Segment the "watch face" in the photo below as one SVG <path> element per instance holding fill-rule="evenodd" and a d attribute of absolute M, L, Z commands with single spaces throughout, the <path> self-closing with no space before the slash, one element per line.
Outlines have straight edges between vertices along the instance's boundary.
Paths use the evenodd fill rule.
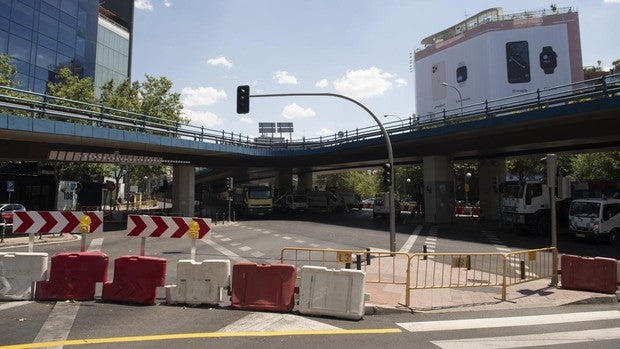
<path fill-rule="evenodd" d="M 506 43 L 506 58 L 508 81 L 510 83 L 521 83 L 530 82 L 531 79 L 530 70 L 528 41 L 517 41 L 515 42 L 510 42 Z"/>
<path fill-rule="evenodd" d="M 552 74 L 557 66 L 557 55 L 550 46 L 545 46 L 539 56 L 540 60 L 540 67 L 544 70 L 545 74 Z"/>
<path fill-rule="evenodd" d="M 462 83 L 466 81 L 467 79 L 467 66 L 461 66 L 457 68 L 456 73 L 456 79 L 457 83 Z"/>

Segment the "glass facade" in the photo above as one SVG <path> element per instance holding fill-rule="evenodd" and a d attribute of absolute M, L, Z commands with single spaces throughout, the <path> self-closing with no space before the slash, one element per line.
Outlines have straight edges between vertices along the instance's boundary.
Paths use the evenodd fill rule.
<path fill-rule="evenodd" d="M 8 54 L 12 57 L 12 63 L 18 67 L 18 79 L 21 83 L 20 88 L 41 93 L 45 92 L 47 82 L 53 79 L 58 68 L 68 65 L 73 72 L 81 77 L 90 77 L 97 81 L 108 81 L 108 77 L 100 79 L 96 76 L 100 68 L 98 62 L 99 51 L 102 47 L 120 54 L 111 55 L 104 52 L 103 57 L 113 56 L 111 66 L 109 59 L 103 58 L 101 63 L 102 73 L 115 79 L 119 76 L 106 71 L 110 70 L 126 79 L 129 75 L 130 59 L 130 31 L 115 24 L 113 20 L 104 18 L 108 25 L 101 25 L 100 10 L 108 5 L 100 5 L 100 1 L 88 0 L 0 0 L 0 52 Z M 133 22 L 133 1 L 119 0 L 106 0 L 105 4 L 123 4 L 125 13 L 118 16 L 125 24 Z M 116 31 L 109 30 L 110 25 L 118 27 Z M 113 36 L 121 37 L 125 40 L 109 39 Z M 110 10 L 104 9 L 106 13 L 114 15 Z"/>
<path fill-rule="evenodd" d="M 109 80 L 114 80 L 117 84 L 125 80 L 129 75 L 129 67 L 128 63 L 130 58 L 130 36 L 128 31 L 102 16 L 99 19 L 99 28 L 97 46 L 96 68 L 95 75 L 95 84 L 97 89 Z"/>

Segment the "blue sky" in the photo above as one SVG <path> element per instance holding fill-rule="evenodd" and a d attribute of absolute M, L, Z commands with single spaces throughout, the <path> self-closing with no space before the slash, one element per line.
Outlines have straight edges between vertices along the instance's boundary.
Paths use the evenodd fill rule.
<path fill-rule="evenodd" d="M 250 137 L 258 136 L 258 122 L 294 122 L 294 139 L 332 136 L 337 132 L 376 125 L 370 116 L 354 104 L 337 98 L 311 97 L 253 98 L 248 115 L 236 115 L 236 86 L 250 84 L 252 94 L 266 93 L 327 92 L 343 94 L 360 101 L 384 122 L 398 122 L 397 117 L 382 118 L 385 113 L 405 119 L 415 112 L 415 73 L 409 67 L 409 54 L 420 47 L 421 40 L 483 10 L 494 7 L 503 7 L 505 14 L 548 8 L 552 2 L 561 7 L 572 7 L 579 12 L 583 66 L 596 66 L 599 59 L 605 68 L 620 57 L 620 25 L 620 0 L 540 1 L 433 0 L 157 0 L 136 0 L 132 71 L 132 80 L 144 81 L 145 74 L 169 79 L 174 83 L 173 91 L 181 93 L 185 114 L 192 119 L 191 124 Z"/>

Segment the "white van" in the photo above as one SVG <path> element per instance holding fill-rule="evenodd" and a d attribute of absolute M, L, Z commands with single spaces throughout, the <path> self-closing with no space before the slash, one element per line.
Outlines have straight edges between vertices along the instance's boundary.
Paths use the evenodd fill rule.
<path fill-rule="evenodd" d="M 606 239 L 613 245 L 618 244 L 618 239 L 620 235 L 620 199 L 609 199 L 604 198 L 600 199 L 577 199 L 572 201 L 569 213 L 569 224 L 570 232 L 579 238 Z"/>

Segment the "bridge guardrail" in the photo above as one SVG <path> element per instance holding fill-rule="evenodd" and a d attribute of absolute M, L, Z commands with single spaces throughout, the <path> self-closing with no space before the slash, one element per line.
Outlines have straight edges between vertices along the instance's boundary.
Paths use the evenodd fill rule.
<path fill-rule="evenodd" d="M 35 117 L 82 123 L 91 123 L 95 125 L 163 135 L 173 137 L 245 147 L 271 149 L 304 150 L 338 146 L 346 143 L 363 141 L 383 137 L 377 125 L 343 131 L 328 137 L 306 138 L 275 143 L 261 143 L 239 133 L 220 131 L 190 124 L 184 119 L 170 120 L 117 109 L 105 105 L 91 104 L 22 90 L 0 85 L 0 109 L 16 110 Z M 409 118 L 406 127 L 401 120 L 384 123 L 386 130 L 389 134 L 412 132 L 422 129 L 447 126 L 453 123 L 474 121 L 482 118 L 503 116 L 537 109 L 548 108 L 595 98 L 604 98 L 620 94 L 620 73 L 524 93 L 516 95 L 465 105 L 461 107 Z"/>

